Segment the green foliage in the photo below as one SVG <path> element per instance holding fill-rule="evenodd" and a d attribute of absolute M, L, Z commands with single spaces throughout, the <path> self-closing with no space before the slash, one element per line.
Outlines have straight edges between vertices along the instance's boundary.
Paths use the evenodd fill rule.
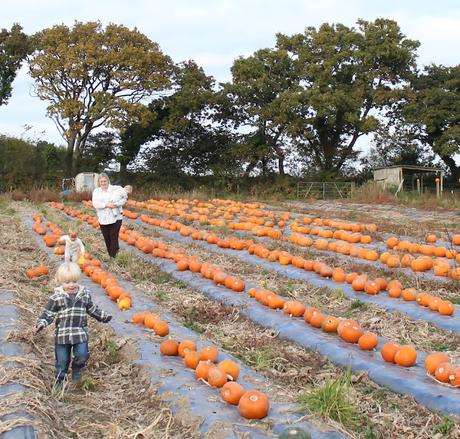
<path fill-rule="evenodd" d="M 79 382 L 78 381 L 77 387 L 81 390 L 89 392 L 95 390 L 97 386 L 97 382 L 92 378 L 86 375 L 85 374 Z"/>
<path fill-rule="evenodd" d="M 448 435 L 455 427 L 455 423 L 450 416 L 444 416 L 439 424 L 435 425 L 433 429 L 433 433 L 438 433 L 444 435 Z"/>
<path fill-rule="evenodd" d="M 405 85 L 415 68 L 415 51 L 418 46 L 418 42 L 406 39 L 395 21 L 377 18 L 373 23 L 358 19 L 358 28 L 349 28 L 341 24 L 334 25 L 324 24 L 317 29 L 309 26 L 304 33 L 290 36 L 279 34 L 277 38 L 277 49 L 287 51 L 293 61 L 292 69 L 297 80 L 295 92 L 286 108 L 290 134 L 296 140 L 308 164 L 320 169 L 336 171 L 340 170 L 346 161 L 355 157 L 354 147 L 358 137 L 377 130 L 378 122 L 375 116 L 377 111 L 387 110 L 404 95 L 401 86 Z"/>
<path fill-rule="evenodd" d="M 12 92 L 12 83 L 16 76 L 17 72 L 21 66 L 23 60 L 33 49 L 33 39 L 22 32 L 22 28 L 19 24 L 15 23 L 10 30 L 3 28 L 0 32 L 0 105 L 6 104 Z"/>
<path fill-rule="evenodd" d="M 346 426 L 355 426 L 357 411 L 349 396 L 351 386 L 349 370 L 346 375 L 340 376 L 334 380 L 329 377 L 326 378 L 323 384 L 312 391 L 299 394 L 297 401 L 304 410 L 308 410 L 324 417 L 332 419 Z"/>
<path fill-rule="evenodd" d="M 139 102 L 153 93 L 168 87 L 170 83 L 171 59 L 162 53 L 158 45 L 137 30 L 131 30 L 121 25 L 109 24 L 104 30 L 100 22 L 75 22 L 72 28 L 62 25 L 57 25 L 37 33 L 38 49 L 29 62 L 30 73 L 36 84 L 36 91 L 40 99 L 50 102 L 47 108 L 49 117 L 53 119 L 62 136 L 67 142 L 67 172 L 73 169 L 73 160 L 78 159 L 92 130 L 102 125 L 122 129 L 128 125 L 127 121 L 144 123 L 149 120 L 150 112 Z"/>
<path fill-rule="evenodd" d="M 116 343 L 113 340 L 109 339 L 106 342 L 105 346 L 106 352 L 106 362 L 110 365 L 117 363 L 120 361 L 120 355 L 119 350 Z"/>
<path fill-rule="evenodd" d="M 413 92 L 402 108 L 402 113 L 407 123 L 413 124 L 417 132 L 415 138 L 432 148 L 433 152 L 439 155 L 444 162 L 449 168 L 455 182 L 460 178 L 460 167 L 456 164 L 454 156 L 460 152 L 460 86 L 460 66 L 450 67 L 431 65 L 426 67 L 420 75 L 413 77 L 412 86 Z"/>
<path fill-rule="evenodd" d="M 33 188 L 40 187 L 44 185 L 55 185 L 59 174 L 59 169 L 63 156 L 63 150 L 53 145 L 46 142 L 34 142 L 4 135 L 0 135 L 0 190 L 5 191 L 14 188 Z"/>

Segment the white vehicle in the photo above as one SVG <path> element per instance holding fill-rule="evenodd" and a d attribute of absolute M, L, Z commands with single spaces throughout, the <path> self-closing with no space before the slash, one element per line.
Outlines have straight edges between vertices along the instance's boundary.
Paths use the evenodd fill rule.
<path fill-rule="evenodd" d="M 63 191 L 88 192 L 92 192 L 97 186 L 99 174 L 95 173 L 84 172 L 77 174 L 75 178 L 68 178 L 62 180 L 62 187 Z"/>

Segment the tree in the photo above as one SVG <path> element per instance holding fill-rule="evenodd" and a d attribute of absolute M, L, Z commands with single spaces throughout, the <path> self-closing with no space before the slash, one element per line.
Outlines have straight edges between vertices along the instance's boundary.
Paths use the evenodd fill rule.
<path fill-rule="evenodd" d="M 240 57 L 236 60 L 231 68 L 232 74 L 232 81 L 223 85 L 221 93 L 221 121 L 227 121 L 233 128 L 238 129 L 251 130 L 243 139 L 238 150 L 239 156 L 247 161 L 246 176 L 260 163 L 264 172 L 268 161 L 276 158 L 280 177 L 285 175 L 285 158 L 288 153 L 286 137 L 290 94 L 294 91 L 296 80 L 293 70 L 293 64 L 286 49 L 262 49 L 247 58 Z"/>
<path fill-rule="evenodd" d="M 60 133 L 67 143 L 67 172 L 72 173 L 91 132 L 102 125 L 123 130 L 129 123 L 138 122 L 143 124 L 150 115 L 141 101 L 168 87 L 170 83 L 171 62 L 169 57 L 162 53 L 157 43 L 151 41 L 136 29 L 131 30 L 121 25 L 110 24 L 104 30 L 100 22 L 75 23 L 72 29 L 64 25 L 57 25 L 37 33 L 38 49 L 29 62 L 30 72 L 36 83 L 36 90 L 39 98 L 51 102 L 47 108 L 48 115 L 55 123 Z"/>
<path fill-rule="evenodd" d="M 415 51 L 419 43 L 404 37 L 395 21 L 384 19 L 378 19 L 373 22 L 359 20 L 357 29 L 341 25 L 322 24 L 317 31 L 314 27 L 308 27 L 304 33 L 291 36 L 277 34 L 277 48 L 287 51 L 294 65 L 294 71 L 298 81 L 295 88 L 290 94 L 291 114 L 287 119 L 289 132 L 303 149 L 303 154 L 311 156 L 319 170 L 338 172 L 346 161 L 353 157 L 356 141 L 363 135 L 375 131 L 379 124 L 377 116 L 379 111 L 389 110 L 400 101 L 406 84 L 415 68 Z"/>
<path fill-rule="evenodd" d="M 82 172 L 90 170 L 98 173 L 104 171 L 110 163 L 111 161 L 115 159 L 115 152 L 119 145 L 119 140 L 115 132 L 108 131 L 104 131 L 99 133 L 90 135 L 82 150 L 80 159 L 77 164 L 77 171 Z"/>
<path fill-rule="evenodd" d="M 414 93 L 402 108 L 402 112 L 406 122 L 413 124 L 417 131 L 414 137 L 431 147 L 432 151 L 438 155 L 448 167 L 455 182 L 460 178 L 460 167 L 456 163 L 454 156 L 460 152 L 460 66 L 450 67 L 431 65 L 426 67 L 422 73 L 414 78 L 412 82 Z"/>
<path fill-rule="evenodd" d="M 12 26 L 10 31 L 4 28 L 0 32 L 0 105 L 6 104 L 12 92 L 12 83 L 16 76 L 17 71 L 21 66 L 22 62 L 26 56 L 32 52 L 33 44 L 32 39 L 22 32 L 22 27 L 17 23 Z"/>

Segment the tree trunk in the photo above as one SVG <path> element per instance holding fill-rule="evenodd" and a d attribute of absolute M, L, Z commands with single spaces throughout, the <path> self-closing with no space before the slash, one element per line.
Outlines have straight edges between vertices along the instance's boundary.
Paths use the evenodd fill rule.
<path fill-rule="evenodd" d="M 280 154 L 278 156 L 278 162 L 279 174 L 281 178 L 283 178 L 285 177 L 284 162 L 284 155 Z"/>
<path fill-rule="evenodd" d="M 66 178 L 70 178 L 74 177 L 73 173 L 74 167 L 73 169 L 74 163 L 74 156 L 75 138 L 69 138 L 68 141 L 66 153 L 65 158 L 65 164 Z"/>
<path fill-rule="evenodd" d="M 121 161 L 123 162 L 120 162 L 120 171 L 119 173 L 120 185 L 125 186 L 123 185 L 127 184 L 127 166 L 128 164 L 129 163 Z"/>

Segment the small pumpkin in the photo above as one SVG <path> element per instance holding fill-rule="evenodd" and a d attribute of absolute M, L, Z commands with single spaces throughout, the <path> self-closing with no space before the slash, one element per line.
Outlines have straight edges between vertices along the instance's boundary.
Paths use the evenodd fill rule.
<path fill-rule="evenodd" d="M 213 346 L 203 348 L 199 353 L 200 353 L 200 359 L 204 361 L 208 360 L 214 363 L 216 363 L 218 359 L 218 350 L 217 348 Z"/>
<path fill-rule="evenodd" d="M 203 379 L 207 381 L 208 380 L 208 376 L 209 370 L 213 365 L 214 364 L 210 361 L 204 361 L 200 360 L 195 370 L 195 375 L 197 379 Z"/>
<path fill-rule="evenodd" d="M 219 363 L 218 366 L 221 369 L 226 373 L 227 377 L 231 377 L 229 379 L 233 380 L 235 381 L 238 377 L 240 372 L 240 368 L 239 365 L 234 362 L 230 360 L 226 359 Z"/>
<path fill-rule="evenodd" d="M 198 352 L 194 351 L 190 351 L 185 354 L 183 358 L 184 358 L 184 365 L 188 368 L 193 369 L 195 370 L 198 365 L 200 361 L 200 355 Z"/>
<path fill-rule="evenodd" d="M 417 353 L 414 347 L 407 345 L 402 345 L 395 354 L 394 359 L 395 363 L 401 366 L 408 367 L 412 366 L 416 363 L 417 357 Z"/>
<path fill-rule="evenodd" d="M 430 375 L 433 375 L 437 367 L 442 363 L 450 362 L 450 360 L 447 354 L 440 352 L 433 352 L 426 357 L 424 363 L 425 368 Z"/>
<path fill-rule="evenodd" d="M 184 357 L 186 353 L 192 351 L 196 351 L 196 345 L 193 341 L 189 340 L 184 340 L 179 344 L 178 351 L 179 355 L 182 357 Z"/>
<path fill-rule="evenodd" d="M 172 340 L 164 340 L 160 345 L 160 352 L 162 355 L 171 356 L 177 356 L 178 354 L 178 349 L 179 345 L 176 341 Z"/>
<path fill-rule="evenodd" d="M 359 347 L 364 350 L 371 350 L 375 348 L 378 344 L 379 340 L 377 335 L 371 332 L 366 332 L 368 333 L 365 333 L 359 338 L 358 343 Z"/>
<path fill-rule="evenodd" d="M 211 386 L 216 387 L 222 387 L 227 381 L 227 376 L 225 371 L 216 366 L 212 366 L 209 368 L 208 375 L 208 382 Z"/>
<path fill-rule="evenodd" d="M 244 395 L 245 391 L 244 387 L 237 383 L 233 381 L 232 382 L 228 382 L 224 384 L 221 390 L 221 396 L 224 401 L 230 404 L 234 405 L 238 405 L 239 402 L 242 396 Z"/>
<path fill-rule="evenodd" d="M 385 361 L 392 363 L 394 363 L 394 359 L 396 354 L 400 347 L 398 344 L 392 342 L 388 342 L 383 345 L 381 349 L 381 355 Z"/>
<path fill-rule="evenodd" d="M 267 416 L 269 411 L 269 401 L 267 396 L 263 393 L 255 390 L 252 390 L 245 393 L 241 398 L 238 405 L 239 411 L 242 416 L 248 419 L 261 419 Z"/>

